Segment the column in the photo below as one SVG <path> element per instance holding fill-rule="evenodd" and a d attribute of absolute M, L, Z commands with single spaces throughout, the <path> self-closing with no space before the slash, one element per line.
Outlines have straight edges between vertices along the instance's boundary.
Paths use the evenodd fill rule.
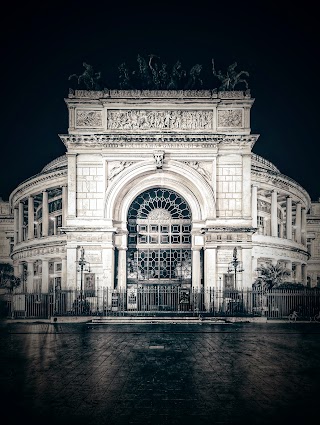
<path fill-rule="evenodd" d="M 34 198 L 31 196 L 29 196 L 28 201 L 28 240 L 33 239 L 34 237 Z"/>
<path fill-rule="evenodd" d="M 127 275 L 126 256 L 127 248 L 125 247 L 119 247 L 118 250 L 118 287 L 117 289 L 122 292 L 126 292 L 127 279 Z"/>
<path fill-rule="evenodd" d="M 241 287 L 244 288 L 252 288 L 252 285 L 254 280 L 252 274 L 252 249 L 251 247 L 249 248 L 243 248 L 241 249 L 242 261 L 243 269 L 242 273 L 237 274 L 238 280 L 237 278 L 238 284 L 238 290 L 240 287 L 239 283 L 240 279 L 240 274 L 242 278 L 242 283 Z"/>
<path fill-rule="evenodd" d="M 67 203 L 68 211 L 67 216 L 72 218 L 76 217 L 76 189 L 77 177 L 76 173 L 77 169 L 77 154 L 73 154 L 67 153 L 68 163 L 68 199 Z"/>
<path fill-rule="evenodd" d="M 290 276 L 288 276 L 287 281 L 290 281 L 288 282 L 292 281 L 292 261 L 288 260 L 285 262 L 285 266 L 290 272 Z"/>
<path fill-rule="evenodd" d="M 204 302 L 206 311 L 212 311 L 213 305 L 217 311 L 221 305 L 221 301 L 219 298 L 219 296 L 221 289 L 219 286 L 219 282 L 217 282 L 217 263 L 216 265 L 217 249 L 213 248 L 204 248 Z M 216 294 L 215 301 L 210 299 L 210 292 Z"/>
<path fill-rule="evenodd" d="M 48 193 L 47 191 L 43 191 L 42 210 L 42 236 L 48 236 L 48 229 L 49 221 L 48 223 L 49 218 L 48 201 Z"/>
<path fill-rule="evenodd" d="M 277 191 L 273 190 L 271 194 L 271 236 L 276 237 L 278 236 L 277 217 Z"/>
<path fill-rule="evenodd" d="M 14 208 L 14 245 L 16 245 L 17 244 L 19 239 L 18 240 L 19 234 L 19 210 L 18 208 Z"/>
<path fill-rule="evenodd" d="M 67 260 L 68 259 L 64 258 L 62 260 L 62 266 L 61 283 L 61 289 L 63 290 L 67 289 Z"/>
<path fill-rule="evenodd" d="M 255 228 L 257 228 L 257 186 L 253 185 L 252 186 L 251 192 L 252 208 L 252 226 Z"/>
<path fill-rule="evenodd" d="M 300 263 L 296 263 L 296 283 L 301 283 L 302 281 L 302 264 Z"/>
<path fill-rule="evenodd" d="M 53 225 L 53 235 L 56 235 L 57 233 L 57 222 L 56 217 L 52 217 Z"/>
<path fill-rule="evenodd" d="M 19 218 L 18 223 L 19 221 L 18 228 L 18 242 L 22 242 L 23 240 L 23 233 L 24 215 L 24 206 L 22 202 L 19 202 Z"/>
<path fill-rule="evenodd" d="M 217 283 L 216 270 L 216 256 L 217 252 L 216 248 L 205 248 L 204 253 L 204 288 L 205 290 L 209 290 L 210 288 L 215 289 L 217 289 L 218 281 Z"/>
<path fill-rule="evenodd" d="M 33 287 L 33 282 L 34 274 L 33 261 L 27 261 L 27 283 L 26 292 L 33 292 L 34 288 Z"/>
<path fill-rule="evenodd" d="M 201 280 L 200 261 L 200 247 L 193 247 L 192 250 L 192 286 L 195 290 L 199 290 L 201 287 Z"/>
<path fill-rule="evenodd" d="M 286 238 L 290 240 L 292 240 L 292 198 L 288 196 L 286 199 Z"/>
<path fill-rule="evenodd" d="M 258 259 L 254 257 L 252 257 L 251 269 L 252 271 L 252 283 L 256 280 L 257 276 Z"/>
<path fill-rule="evenodd" d="M 62 186 L 62 226 L 63 228 L 66 224 L 67 208 L 67 197 L 68 195 L 67 190 L 67 186 Z"/>
<path fill-rule="evenodd" d="M 115 257 L 114 252 L 114 248 L 113 246 L 110 246 L 106 247 L 102 247 L 102 262 L 103 268 L 102 285 L 104 288 L 108 288 L 110 290 L 114 289 L 114 267 L 115 263 L 114 258 Z"/>
<path fill-rule="evenodd" d="M 307 233 L 306 230 L 307 223 L 306 218 L 306 208 L 302 208 L 301 213 L 301 241 L 303 245 L 306 245 L 307 241 L 306 234 Z"/>
<path fill-rule="evenodd" d="M 246 218 L 250 217 L 252 208 L 251 205 L 251 154 L 247 155 L 248 154 L 243 154 L 242 157 L 242 209 L 243 217 Z"/>
<path fill-rule="evenodd" d="M 77 288 L 77 283 L 76 285 L 77 277 L 77 249 L 74 245 L 73 247 L 67 247 L 67 285 L 66 289 L 71 290 L 76 290 Z"/>
<path fill-rule="evenodd" d="M 307 266 L 306 264 L 302 264 L 302 282 L 305 286 L 307 283 Z"/>
<path fill-rule="evenodd" d="M 45 294 L 49 292 L 49 260 L 47 259 L 42 259 L 42 279 L 41 292 Z"/>
<path fill-rule="evenodd" d="M 296 228 L 296 238 L 295 238 L 297 243 L 301 243 L 301 204 L 299 201 L 296 205 L 296 218 L 295 222 Z"/>
<path fill-rule="evenodd" d="M 15 275 L 21 279 L 21 288 L 22 292 L 26 292 L 26 282 L 24 281 L 25 277 L 23 276 L 24 272 L 24 267 L 23 263 L 19 263 L 18 266 L 18 273 L 19 274 Z M 16 269 L 15 270 L 16 272 Z"/>

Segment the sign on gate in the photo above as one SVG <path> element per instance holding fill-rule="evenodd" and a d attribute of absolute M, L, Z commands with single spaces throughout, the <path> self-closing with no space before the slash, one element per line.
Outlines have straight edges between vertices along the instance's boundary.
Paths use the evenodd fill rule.
<path fill-rule="evenodd" d="M 13 301 L 12 299 L 13 305 L 13 311 L 25 311 L 26 309 L 26 302 L 25 295 L 23 294 L 16 294 L 18 295 L 13 295 Z"/>
<path fill-rule="evenodd" d="M 133 289 L 129 289 L 127 295 L 127 309 L 130 310 L 136 310 L 137 308 L 137 289 L 135 288 L 131 288 Z"/>

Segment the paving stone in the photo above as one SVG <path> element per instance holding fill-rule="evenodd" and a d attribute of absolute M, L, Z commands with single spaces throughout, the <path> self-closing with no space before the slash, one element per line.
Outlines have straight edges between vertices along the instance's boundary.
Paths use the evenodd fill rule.
<path fill-rule="evenodd" d="M 11 412 L 10 425 L 17 425 L 26 422 L 35 424 L 86 425 L 158 424 L 165 425 L 265 424 L 298 425 L 314 423 L 312 416 L 318 413 L 318 390 L 320 375 L 320 325 L 276 323 L 268 324 L 200 325 L 162 325 L 158 324 L 108 325 L 62 324 L 58 326 L 47 324 L 14 324 L 0 325 L 0 382 L 1 400 L 6 409 Z"/>

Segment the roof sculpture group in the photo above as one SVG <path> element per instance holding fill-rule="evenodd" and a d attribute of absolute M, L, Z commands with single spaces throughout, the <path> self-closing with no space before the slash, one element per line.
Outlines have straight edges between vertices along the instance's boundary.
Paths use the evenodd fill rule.
<path fill-rule="evenodd" d="M 126 64 L 122 63 L 118 68 L 119 72 L 119 89 L 173 90 L 180 90 L 201 89 L 203 85 L 203 80 L 201 74 L 203 70 L 203 66 L 199 64 L 195 64 L 189 71 L 184 70 L 180 61 L 178 61 L 171 67 L 161 61 L 158 56 L 151 54 L 146 59 L 140 55 L 137 56 L 137 68 L 132 70 L 128 68 Z M 242 76 L 250 77 L 248 71 L 236 71 L 237 61 L 228 66 L 225 72 L 216 71 L 214 61 L 212 58 L 212 75 L 217 81 L 217 90 L 222 91 L 232 91 L 240 84 L 244 85 L 245 89 L 248 90 L 248 83 Z M 83 62 L 84 71 L 81 75 L 73 74 L 69 76 L 69 80 L 76 78 L 78 85 L 83 87 L 88 90 L 102 90 L 104 86 L 101 72 L 96 72 L 91 65 Z"/>

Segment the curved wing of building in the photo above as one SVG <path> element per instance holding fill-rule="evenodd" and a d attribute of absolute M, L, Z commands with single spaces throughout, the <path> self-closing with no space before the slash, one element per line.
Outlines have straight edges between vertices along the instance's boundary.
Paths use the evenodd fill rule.
<path fill-rule="evenodd" d="M 311 203 L 308 193 L 294 180 L 282 174 L 272 163 L 251 152 L 258 136 L 250 132 L 250 110 L 254 102 L 248 92 L 176 91 L 71 91 L 66 101 L 69 113 L 69 134 L 59 135 L 66 147 L 66 154 L 49 163 L 41 172 L 20 184 L 10 196 L 11 216 L 6 209 L 6 228 L 2 227 L 2 261 L 12 261 L 16 274 L 24 276 L 24 290 L 47 293 L 56 288 L 64 289 L 91 288 L 127 289 L 138 286 L 179 286 L 183 288 L 250 288 L 257 276 L 256 267 L 268 263 L 285 265 L 292 273 L 288 280 L 315 286 L 320 284 L 319 249 L 319 204 Z M 83 274 L 77 270 L 83 259 L 91 268 Z M 235 254 L 240 267 L 229 272 Z"/>

